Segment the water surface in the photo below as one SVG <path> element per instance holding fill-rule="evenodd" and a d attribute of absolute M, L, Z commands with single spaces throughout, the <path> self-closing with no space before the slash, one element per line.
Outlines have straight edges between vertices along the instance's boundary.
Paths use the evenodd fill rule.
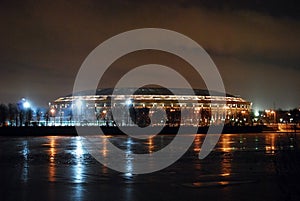
<path fill-rule="evenodd" d="M 300 189 L 298 184 L 300 168 L 300 162 L 298 146 L 300 137 L 291 133 L 260 133 L 256 134 L 223 134 L 213 152 L 206 159 L 198 160 L 198 154 L 205 135 L 197 135 L 194 143 L 182 158 L 167 168 L 154 173 L 142 175 L 135 175 L 120 173 L 110 169 L 97 162 L 86 150 L 81 143 L 80 137 L 0 137 L 0 156 L 1 200 L 126 200 L 130 201 L 137 200 L 278 200 L 300 200 Z M 165 146 L 172 140 L 173 136 L 163 135 L 147 140 L 140 141 L 124 136 L 109 137 L 109 140 L 122 149 L 138 153 L 149 153 L 154 152 Z M 104 156 L 107 152 L 105 141 L 101 140 L 100 151 Z"/>

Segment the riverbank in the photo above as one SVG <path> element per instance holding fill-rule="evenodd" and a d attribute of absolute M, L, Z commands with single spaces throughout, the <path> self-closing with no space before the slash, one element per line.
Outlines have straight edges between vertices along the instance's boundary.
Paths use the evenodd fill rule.
<path fill-rule="evenodd" d="M 73 126 L 45 126 L 41 127 L 0 127 L 0 136 L 76 136 L 77 134 L 76 128 Z M 224 126 L 222 133 L 255 133 L 264 131 L 262 126 Z M 101 129 L 104 134 L 115 135 L 125 135 L 118 127 L 110 127 L 102 126 Z M 178 131 L 178 127 L 173 127 L 165 126 L 160 132 L 159 134 L 176 134 Z M 195 127 L 191 127 L 185 126 L 183 128 L 184 132 L 189 133 L 195 133 Z M 208 132 L 208 127 L 199 127 L 197 133 L 204 134 Z M 98 127 L 88 127 L 92 130 Z"/>

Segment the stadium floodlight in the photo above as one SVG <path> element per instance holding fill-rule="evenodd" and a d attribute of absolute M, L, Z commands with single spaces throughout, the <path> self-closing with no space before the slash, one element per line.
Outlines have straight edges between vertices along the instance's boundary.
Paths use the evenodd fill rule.
<path fill-rule="evenodd" d="M 29 102 L 25 100 L 23 103 L 23 107 L 26 109 L 31 107 L 29 106 L 31 106 Z"/>
<path fill-rule="evenodd" d="M 81 109 L 83 102 L 82 104 L 82 100 L 78 99 L 77 101 L 76 99 L 75 106 L 79 109 Z"/>
<path fill-rule="evenodd" d="M 132 100 L 128 99 L 127 101 L 126 99 L 126 105 L 128 105 L 128 106 L 132 104 Z"/>

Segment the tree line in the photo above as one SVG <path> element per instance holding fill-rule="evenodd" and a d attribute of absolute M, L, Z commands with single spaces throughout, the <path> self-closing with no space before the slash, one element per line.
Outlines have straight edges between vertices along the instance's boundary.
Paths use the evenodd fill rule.
<path fill-rule="evenodd" d="M 0 106 L 0 126 L 27 126 L 32 125 L 33 118 L 35 118 L 35 124 L 39 125 L 42 116 L 42 112 L 41 109 L 37 109 L 35 112 L 30 108 L 26 108 L 22 107 L 17 103 L 10 103 L 6 105 L 6 104 L 1 103 Z"/>

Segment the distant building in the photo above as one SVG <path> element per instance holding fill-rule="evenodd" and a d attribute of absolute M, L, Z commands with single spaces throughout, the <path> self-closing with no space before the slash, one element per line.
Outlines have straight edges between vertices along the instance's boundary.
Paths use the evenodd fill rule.
<path fill-rule="evenodd" d="M 164 88 L 140 88 L 136 90 L 132 88 L 116 89 L 113 95 L 113 89 L 107 89 L 100 89 L 95 92 L 90 91 L 86 91 L 71 95 L 61 97 L 49 104 L 50 123 L 57 125 L 90 125 L 113 126 L 117 124 L 121 126 L 128 126 L 136 124 L 142 127 L 150 125 L 160 125 L 165 123 L 171 126 L 185 125 L 202 126 L 222 123 L 236 125 L 243 125 L 248 123 L 250 119 L 249 116 L 251 109 L 251 103 L 241 98 L 227 94 L 223 96 L 219 93 L 215 93 L 212 97 L 207 90 L 194 89 L 194 96 L 185 89 L 173 89 L 169 90 Z M 112 116 L 113 111 L 117 113 L 116 117 Z M 180 120 L 182 115 L 183 121 Z"/>

